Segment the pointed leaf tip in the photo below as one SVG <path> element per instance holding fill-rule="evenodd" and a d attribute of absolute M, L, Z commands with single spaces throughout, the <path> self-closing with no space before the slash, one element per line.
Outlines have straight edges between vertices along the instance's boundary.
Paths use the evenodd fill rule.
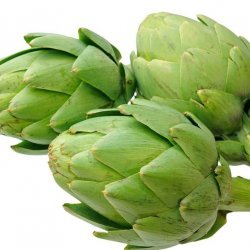
<path fill-rule="evenodd" d="M 42 145 L 36 144 L 26 141 L 22 141 L 22 142 L 15 145 L 12 145 L 11 147 L 15 152 L 28 155 L 42 155 L 47 154 L 48 150 L 48 145 Z"/>

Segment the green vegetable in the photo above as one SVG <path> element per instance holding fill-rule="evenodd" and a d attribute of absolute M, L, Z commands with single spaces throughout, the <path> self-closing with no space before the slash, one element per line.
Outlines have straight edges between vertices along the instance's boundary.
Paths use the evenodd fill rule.
<path fill-rule="evenodd" d="M 238 37 L 230 30 L 213 20 L 200 14 L 197 21 L 182 16 L 166 13 L 156 13 L 148 16 L 142 23 L 139 28 L 137 35 L 137 55 L 133 54 L 131 58 L 132 64 L 138 84 L 139 93 L 143 98 L 150 99 L 155 96 L 163 98 L 168 105 L 180 111 L 189 111 L 196 115 L 214 134 L 222 139 L 230 139 L 230 141 L 223 145 L 224 153 L 227 159 L 234 160 L 242 155 L 248 154 L 246 147 L 242 152 L 234 152 L 231 158 L 229 157 L 232 152 L 227 151 L 231 148 L 227 143 L 238 143 L 242 145 L 242 138 L 234 134 L 241 128 L 243 116 L 243 108 L 250 95 L 250 43 L 244 38 Z M 245 160 L 245 157 L 239 159 Z"/>
<path fill-rule="evenodd" d="M 99 108 L 114 107 L 122 103 L 127 103 L 134 94 L 134 80 L 129 67 L 125 67 L 119 62 L 120 58 L 120 53 L 116 48 L 103 38 L 89 30 L 81 28 L 79 31 L 79 39 L 53 34 L 36 33 L 25 36 L 25 39 L 32 48 L 28 50 L 17 53 L 0 61 L 0 131 L 2 134 L 19 138 L 24 141 L 19 144 L 12 147 L 17 151 L 29 154 L 34 154 L 45 153 L 49 144 L 58 134 L 68 129 L 71 125 L 84 119 L 88 110 Z"/>
<path fill-rule="evenodd" d="M 62 188 L 79 200 L 81 204 L 66 204 L 65 209 L 80 218 L 108 232 L 94 232 L 95 236 L 105 239 L 122 242 L 128 245 L 125 249 L 160 249 L 209 237 L 225 224 L 225 217 L 228 211 L 250 211 L 250 184 L 248 180 L 240 179 L 232 182 L 229 167 L 223 158 L 219 159 L 214 138 L 212 134 L 196 117 L 189 113 L 183 114 L 162 103 L 139 99 L 135 99 L 132 105 L 121 105 L 116 109 L 105 111 L 103 117 L 101 111 L 90 112 L 93 117 L 74 125 L 67 131 L 58 136 L 51 144 L 49 150 L 50 166 L 56 181 Z"/>

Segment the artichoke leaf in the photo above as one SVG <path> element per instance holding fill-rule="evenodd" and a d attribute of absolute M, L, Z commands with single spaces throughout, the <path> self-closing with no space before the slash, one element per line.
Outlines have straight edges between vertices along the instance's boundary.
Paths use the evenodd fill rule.
<path fill-rule="evenodd" d="M 175 126 L 170 129 L 170 134 L 175 142 L 176 142 L 191 161 L 197 169 L 202 173 L 204 177 L 207 177 L 213 170 L 216 166 L 217 162 L 217 151 L 214 138 L 211 133 L 210 136 L 208 133 L 200 128 L 194 126 L 190 124 L 180 124 Z"/>
<path fill-rule="evenodd" d="M 114 230 L 106 232 L 94 232 L 94 236 L 95 236 L 102 239 L 109 240 L 110 240 L 127 244 L 132 244 L 143 247 L 148 245 L 139 237 L 139 235 L 132 229 L 129 229 L 125 230 Z M 145 248 L 146 250 L 148 249 L 146 248 Z"/>
<path fill-rule="evenodd" d="M 124 178 L 120 174 L 115 171 L 107 166 L 103 164 L 94 158 L 90 150 L 86 150 L 74 155 L 71 159 L 69 166 L 71 171 L 82 180 L 91 181 L 101 182 L 106 181 L 114 181 Z"/>
<path fill-rule="evenodd" d="M 57 92 L 49 92 L 45 90 L 32 88 L 27 86 L 18 93 L 11 101 L 8 109 L 11 114 L 16 117 L 22 119 L 30 121 L 37 121 L 45 118 L 57 111 L 68 98 L 69 96 L 65 94 Z"/>
<path fill-rule="evenodd" d="M 197 15 L 197 19 L 202 23 L 212 28 L 215 28 L 215 24 L 217 24 L 217 22 L 209 17 L 208 17 L 204 15 Z"/>
<path fill-rule="evenodd" d="M 103 137 L 95 143 L 91 149 L 92 153 L 97 160 L 103 163 L 116 171 L 123 176 L 128 176 L 137 173 L 141 167 L 149 163 L 153 159 L 170 147 L 170 144 L 162 138 L 145 127 L 139 124 L 141 126 L 131 127 L 123 127 L 112 131 L 108 134 Z"/>
<path fill-rule="evenodd" d="M 199 97 L 197 95 L 197 91 L 203 89 L 214 89 L 225 90 L 226 86 L 228 61 L 219 55 L 211 52 L 196 48 L 192 48 L 183 53 L 182 58 L 181 56 L 180 71 L 181 77 L 180 81 L 182 93 L 182 98 L 187 100 L 192 99 L 199 101 Z M 216 74 L 219 70 L 220 74 Z"/>
<path fill-rule="evenodd" d="M 77 39 L 61 35 L 56 34 L 42 33 L 30 33 L 25 36 L 25 40 L 31 47 L 35 47 L 53 49 L 64 52 L 68 53 L 75 56 L 79 56 L 86 47 L 88 45 L 86 45 L 81 41 Z"/>
<path fill-rule="evenodd" d="M 212 219 L 203 225 L 195 232 L 192 235 L 181 242 L 182 244 L 195 241 L 199 240 L 203 237 L 205 236 L 203 235 L 207 235 L 207 234 L 212 228 L 215 222 L 216 222 L 217 216 L 215 215 Z"/>
<path fill-rule="evenodd" d="M 47 50 L 29 49 L 24 51 L 23 51 L 10 56 L 0 61 L 0 75 L 14 72 L 27 70 L 34 60 L 41 55 L 42 55 L 47 52 Z"/>
<path fill-rule="evenodd" d="M 165 204 L 144 184 L 139 175 L 140 174 L 135 174 L 119 181 L 114 182 L 106 185 L 104 192 L 104 196 L 115 209 L 117 211 L 131 224 L 134 224 L 137 219 L 149 216 L 153 216 L 155 213 L 159 213 L 163 212 L 167 209 Z"/>
<path fill-rule="evenodd" d="M 46 154 L 48 150 L 48 146 L 46 145 L 42 145 L 36 144 L 26 141 L 22 141 L 21 143 L 11 146 L 12 149 L 16 152 L 29 155 L 42 155 Z"/>
<path fill-rule="evenodd" d="M 79 36 L 80 40 L 84 42 L 89 45 L 93 45 L 92 44 L 100 48 L 101 49 L 106 53 L 117 63 L 121 59 L 121 55 L 118 49 L 107 41 L 107 40 L 90 30 L 85 28 L 80 28 L 79 31 Z"/>
<path fill-rule="evenodd" d="M 75 216 L 93 225 L 106 230 L 115 230 L 125 228 L 121 225 L 117 224 L 112 221 L 109 220 L 105 217 L 95 211 L 85 204 L 84 203 L 80 203 L 78 204 L 64 204 L 63 206 L 66 211 Z"/>
<path fill-rule="evenodd" d="M 191 223 L 200 223 L 200 226 L 209 221 L 217 214 L 217 210 L 219 206 L 220 194 L 218 189 L 218 185 L 213 175 L 211 174 L 196 188 L 187 196 L 181 201 L 179 210 L 180 210 L 181 215 L 186 222 Z"/>
<path fill-rule="evenodd" d="M 198 48 L 216 53 L 221 50 L 220 49 L 220 45 L 216 35 L 216 33 L 213 27 L 207 26 L 201 23 L 197 22 L 193 22 L 185 21 L 180 27 L 180 33 L 181 43 L 183 51 L 185 51 L 191 48 Z"/>
<path fill-rule="evenodd" d="M 247 54 L 245 54 L 237 47 L 233 47 L 230 51 L 230 59 L 228 62 L 228 72 L 226 89 L 228 92 L 238 96 L 243 100 L 244 100 L 249 97 L 250 93 L 249 86 L 250 70 L 246 70 L 250 67 L 250 56 L 247 57 Z"/>
<path fill-rule="evenodd" d="M 95 108 L 100 108 L 107 107 L 111 106 L 111 101 L 102 93 L 96 89 L 89 85 L 85 83 L 81 83 L 77 88 L 73 94 L 59 107 L 53 115 L 51 119 L 50 125 L 53 129 L 59 133 L 63 132 L 67 129 L 72 125 L 76 123 L 86 119 L 87 112 Z"/>
<path fill-rule="evenodd" d="M 217 217 L 216 220 L 211 228 L 207 233 L 206 235 L 199 239 L 197 240 L 201 240 L 209 238 L 212 236 L 225 225 L 227 221 L 226 217 L 228 212 L 224 211 L 218 211 Z"/>
<path fill-rule="evenodd" d="M 140 170 L 140 176 L 143 181 L 155 194 L 158 197 L 164 202 L 167 207 L 173 208 L 178 206 L 180 200 L 191 192 L 197 186 L 204 180 L 204 176 L 198 171 L 194 165 L 178 146 L 175 146 L 165 151 Z M 173 180 L 173 176 L 175 177 Z"/>
<path fill-rule="evenodd" d="M 171 142 L 171 137 L 169 134 L 169 129 L 175 125 L 181 123 L 186 124 L 184 123 L 190 124 L 189 120 L 182 115 L 182 114 L 166 105 L 162 108 L 164 106 L 157 103 L 142 99 L 136 99 L 131 102 L 135 105 L 122 105 L 118 108 L 122 114 L 131 115 L 137 120 L 151 129 L 160 135 L 170 140 Z"/>
<path fill-rule="evenodd" d="M 22 131 L 22 138 L 33 143 L 45 145 L 51 144 L 50 143 L 58 134 L 49 126 L 50 122 L 51 116 L 50 116 L 38 121 L 33 123 L 25 127 Z"/>
<path fill-rule="evenodd" d="M 121 114 L 117 108 L 107 108 L 103 109 L 97 109 L 91 110 L 87 112 L 87 118 L 91 118 L 103 116 L 121 116 Z"/>
<path fill-rule="evenodd" d="M 74 193 L 75 195 L 79 200 L 87 205 L 103 216 L 116 223 L 120 224 L 124 226 L 128 226 L 129 225 L 121 216 L 110 204 L 105 198 L 102 192 L 103 190 L 104 192 L 105 186 L 110 182 L 97 182 L 91 181 L 75 180 L 69 183 L 69 187 L 70 191 Z"/>
<path fill-rule="evenodd" d="M 34 61 L 26 72 L 24 76 L 24 80 L 30 87 L 52 91 L 54 91 L 66 94 L 72 94 L 79 85 L 81 80 L 76 78 L 76 76 L 71 72 L 72 66 L 75 60 L 75 58 L 70 55 L 65 54 L 57 51 L 49 51 L 44 53 L 35 60 Z"/>
<path fill-rule="evenodd" d="M 110 131 L 123 127 L 134 128 L 132 127 L 140 126 L 140 124 L 131 117 L 117 116 L 99 116 L 101 117 L 96 117 L 89 119 L 86 120 L 73 125 L 69 130 L 70 134 L 74 134 L 82 132 L 90 132 L 88 133 L 99 132 L 104 134 L 108 134 Z"/>
<path fill-rule="evenodd" d="M 99 49 L 93 46 L 88 46 L 75 61 L 72 69 L 76 76 L 87 83 L 106 94 L 109 98 L 113 100 L 117 99 L 120 94 L 122 89 L 121 78 L 119 69 L 118 65 L 113 62 L 106 54 Z"/>
<path fill-rule="evenodd" d="M 150 244 L 150 243 L 154 246 L 161 246 L 165 244 L 167 239 L 168 244 L 173 246 L 179 244 L 183 240 L 190 236 L 194 233 L 194 230 L 198 228 L 198 223 L 195 225 L 191 225 L 183 221 L 177 209 L 166 211 L 165 213 L 155 216 L 150 217 L 146 217 L 142 219 L 137 220 L 133 228 L 136 232 L 146 243 Z"/>

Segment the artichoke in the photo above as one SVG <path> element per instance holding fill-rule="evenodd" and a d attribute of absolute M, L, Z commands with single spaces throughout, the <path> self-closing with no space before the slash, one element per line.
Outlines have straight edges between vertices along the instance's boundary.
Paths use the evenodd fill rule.
<path fill-rule="evenodd" d="M 88 29 L 81 28 L 79 31 L 79 39 L 68 37 L 62 35 L 39 33 L 28 34 L 25 39 L 31 48 L 8 57 L 0 61 L 0 133 L 6 135 L 18 138 L 24 141 L 12 147 L 17 151 L 30 154 L 34 154 L 45 153 L 49 143 L 60 133 L 68 129 L 71 125 L 84 119 L 88 111 L 92 109 L 114 107 L 123 103 L 127 103 L 134 93 L 134 85 L 132 73 L 129 67 L 125 67 L 119 62 L 121 57 L 119 52 L 116 48 L 103 38 Z"/>
<path fill-rule="evenodd" d="M 147 99 L 157 96 L 164 98 L 168 105 L 182 111 L 188 111 L 193 113 L 197 117 L 217 136 L 224 138 L 232 135 L 241 128 L 243 116 L 243 108 L 250 95 L 250 44 L 245 38 L 236 36 L 232 31 L 211 19 L 200 14 L 197 21 L 182 16 L 166 13 L 156 13 L 148 16 L 141 24 L 137 34 L 137 55 L 133 54 L 131 58 L 132 64 L 138 84 L 138 89 L 141 96 Z"/>
<path fill-rule="evenodd" d="M 132 105 L 122 105 L 115 109 L 89 112 L 92 117 L 74 125 L 67 131 L 58 136 L 51 144 L 49 148 L 49 163 L 55 179 L 60 186 L 80 201 L 80 204 L 65 204 L 65 209 L 80 218 L 107 231 L 93 233 L 98 237 L 128 244 L 127 249 L 160 249 L 209 237 L 225 224 L 225 216 L 228 211 L 249 211 L 250 203 L 250 184 L 248 180 L 238 178 L 232 182 L 229 167 L 223 158 L 219 159 L 213 134 L 193 115 L 189 113 L 183 114 L 162 103 L 140 99 L 135 99 Z"/>

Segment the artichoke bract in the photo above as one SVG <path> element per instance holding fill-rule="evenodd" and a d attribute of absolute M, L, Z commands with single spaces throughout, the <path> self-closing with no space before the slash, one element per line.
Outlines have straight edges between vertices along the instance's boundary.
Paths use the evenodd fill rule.
<path fill-rule="evenodd" d="M 130 68 L 124 66 L 119 62 L 121 57 L 119 51 L 111 44 L 103 38 L 88 29 L 81 28 L 79 31 L 79 39 L 68 37 L 62 35 L 39 33 L 28 34 L 25 38 L 31 49 L 17 53 L 0 61 L 0 131 L 2 134 L 19 138 L 23 140 L 23 142 L 13 147 L 17 151 L 24 153 L 43 153 L 47 150 L 48 145 L 58 134 L 68 129 L 71 125 L 84 119 L 88 111 L 92 109 L 114 107 L 120 104 L 128 102 L 134 93 L 134 83 Z"/>
<path fill-rule="evenodd" d="M 65 204 L 65 209 L 74 215 L 107 231 L 93 233 L 98 237 L 127 244 L 126 249 L 160 249 L 209 237 L 225 224 L 225 218 L 227 211 L 249 210 L 249 195 L 250 185 L 247 180 L 239 189 L 235 189 L 241 184 L 232 184 L 230 170 L 223 158 L 219 159 L 213 134 L 194 116 L 188 113 L 184 115 L 162 103 L 139 99 L 135 99 L 132 105 L 122 105 L 115 110 L 104 111 L 105 117 L 102 112 L 94 111 L 90 113 L 93 117 L 74 125 L 67 131 L 58 136 L 51 144 L 49 148 L 49 163 L 55 179 L 60 186 L 80 201 L 80 204 Z M 241 199 L 244 187 L 246 195 Z"/>
<path fill-rule="evenodd" d="M 189 111 L 195 114 L 216 136 L 229 135 L 240 129 L 242 121 L 244 103 L 250 96 L 250 44 L 245 38 L 236 36 L 233 32 L 215 21 L 203 15 L 198 15 L 198 21 L 193 20 L 186 17 L 168 13 L 157 13 L 148 16 L 142 23 L 139 28 L 137 35 L 137 55 L 133 54 L 131 58 L 132 64 L 138 84 L 139 93 L 146 99 L 150 99 L 154 96 L 158 96 L 164 98 L 168 105 L 182 111 Z"/>

